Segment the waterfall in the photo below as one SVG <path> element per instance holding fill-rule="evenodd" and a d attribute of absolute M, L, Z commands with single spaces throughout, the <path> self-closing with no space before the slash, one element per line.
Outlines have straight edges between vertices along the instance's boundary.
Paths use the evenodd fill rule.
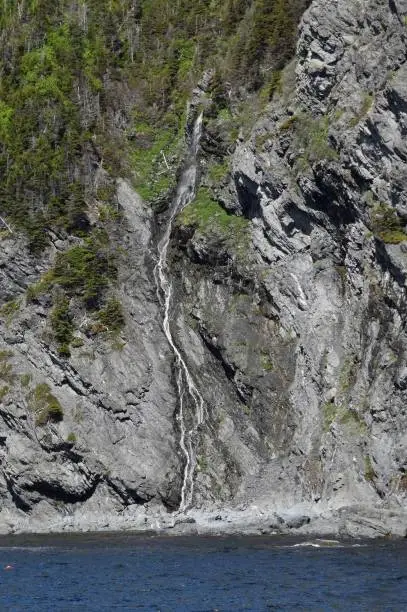
<path fill-rule="evenodd" d="M 176 193 L 172 202 L 166 228 L 164 233 L 158 244 L 158 261 L 154 271 L 157 288 L 157 294 L 162 305 L 164 313 L 163 322 L 163 330 L 174 355 L 177 372 L 176 376 L 179 406 L 178 417 L 180 432 L 180 447 L 185 458 L 185 462 L 179 512 L 185 512 L 192 501 L 193 491 L 193 480 L 196 464 L 196 459 L 194 454 L 193 439 L 199 425 L 204 421 L 204 400 L 196 385 L 185 361 L 173 338 L 170 326 L 170 312 L 172 301 L 172 286 L 168 271 L 167 254 L 173 222 L 177 214 L 188 204 L 192 201 L 195 195 L 197 170 L 197 157 L 202 128 L 202 112 L 195 121 L 189 149 L 189 155 L 179 181 Z M 194 411 L 192 415 L 191 424 L 187 424 L 185 409 L 188 398 L 192 401 Z"/>

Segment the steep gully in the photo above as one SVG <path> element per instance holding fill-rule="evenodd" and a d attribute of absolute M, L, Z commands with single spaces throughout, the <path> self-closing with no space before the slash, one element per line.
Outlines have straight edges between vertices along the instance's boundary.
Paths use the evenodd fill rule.
<path fill-rule="evenodd" d="M 197 172 L 197 159 L 202 129 L 202 121 L 203 117 L 202 112 L 195 121 L 192 132 L 185 166 L 181 174 L 177 189 L 171 204 L 165 230 L 157 245 L 158 259 L 154 272 L 158 297 L 163 309 L 163 330 L 175 357 L 176 379 L 179 407 L 177 418 L 180 429 L 180 447 L 185 458 L 183 478 L 179 511 L 184 513 L 192 503 L 194 478 L 196 459 L 194 453 L 194 437 L 199 426 L 204 421 L 204 400 L 198 389 L 188 368 L 186 362 L 176 344 L 171 331 L 172 285 L 168 270 L 167 255 L 172 228 L 175 217 L 182 209 L 192 201 L 195 195 Z M 189 404 L 190 400 L 192 411 L 192 423 L 187 418 L 186 411 Z"/>

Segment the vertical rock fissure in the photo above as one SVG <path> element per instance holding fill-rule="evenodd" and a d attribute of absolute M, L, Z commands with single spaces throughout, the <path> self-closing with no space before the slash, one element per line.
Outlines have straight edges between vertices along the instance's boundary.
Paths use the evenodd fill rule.
<path fill-rule="evenodd" d="M 179 511 L 184 513 L 192 503 L 193 493 L 194 475 L 196 463 L 193 440 L 199 426 L 204 420 L 204 400 L 196 385 L 186 362 L 177 346 L 171 330 L 171 313 L 173 286 L 169 274 L 167 258 L 168 249 L 173 223 L 176 216 L 184 207 L 192 201 L 195 195 L 197 172 L 197 158 L 202 128 L 202 112 L 196 119 L 194 124 L 187 158 L 184 169 L 181 174 L 177 189 L 171 205 L 165 231 L 158 243 L 158 261 L 154 270 L 154 274 L 157 287 L 157 293 L 163 309 L 163 329 L 169 344 L 174 354 L 177 373 L 176 377 L 179 407 L 177 418 L 179 423 L 180 431 L 180 447 L 185 459 Z M 186 410 L 188 397 L 192 402 L 194 412 L 188 420 Z"/>

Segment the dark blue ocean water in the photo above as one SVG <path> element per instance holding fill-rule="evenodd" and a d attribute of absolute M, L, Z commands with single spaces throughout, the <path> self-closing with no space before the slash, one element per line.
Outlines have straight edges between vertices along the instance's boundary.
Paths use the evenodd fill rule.
<path fill-rule="evenodd" d="M 0 611 L 79 611 L 120 610 L 203 611 L 275 610 L 314 611 L 340 610 L 345 611 L 407 611 L 407 542 L 374 542 L 355 547 L 349 542 L 341 548 L 317 548 L 296 545 L 294 540 L 267 538 L 160 538 L 112 536 L 52 538 L 10 541 L 0 541 Z"/>

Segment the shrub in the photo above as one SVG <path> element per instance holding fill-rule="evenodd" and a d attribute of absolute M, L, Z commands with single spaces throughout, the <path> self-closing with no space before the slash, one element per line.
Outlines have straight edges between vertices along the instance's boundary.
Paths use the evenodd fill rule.
<path fill-rule="evenodd" d="M 0 309 L 0 314 L 6 318 L 7 322 L 10 322 L 13 317 L 19 311 L 21 304 L 20 300 L 16 299 L 15 300 L 11 300 L 5 303 Z"/>
<path fill-rule="evenodd" d="M 63 295 L 58 297 L 50 315 L 51 325 L 55 339 L 58 345 L 58 350 L 60 355 L 66 357 L 70 356 L 69 346 L 72 340 L 73 336 L 74 327 L 71 314 L 69 308 L 69 299 Z"/>
<path fill-rule="evenodd" d="M 28 387 L 29 386 L 32 379 L 32 375 L 29 373 L 25 373 L 20 376 L 21 385 L 24 387 Z"/>
<path fill-rule="evenodd" d="M 304 112 L 288 119 L 281 127 L 281 129 L 288 129 L 293 126 L 295 130 L 295 136 L 298 146 L 303 149 L 303 161 L 307 165 L 311 165 L 317 161 L 326 160 L 334 160 L 338 159 L 338 154 L 332 147 L 329 142 L 329 128 L 330 118 L 325 116 L 314 118 L 308 113 Z"/>
<path fill-rule="evenodd" d="M 178 225 L 190 226 L 194 227 L 198 232 L 206 236 L 212 237 L 226 246 L 231 251 L 240 256 L 245 254 L 247 250 L 249 241 L 248 220 L 242 216 L 238 216 L 229 213 L 217 202 L 212 197 L 207 189 L 201 188 L 198 191 L 194 200 L 182 210 L 177 221 Z"/>
<path fill-rule="evenodd" d="M 120 301 L 116 298 L 112 296 L 107 302 L 106 306 L 98 312 L 98 318 L 101 324 L 109 331 L 116 332 L 120 331 L 123 327 L 125 323 L 124 315 Z"/>
<path fill-rule="evenodd" d="M 52 283 L 63 288 L 69 296 L 80 295 L 88 309 L 96 309 L 99 305 L 102 295 L 110 280 L 116 278 L 117 270 L 114 256 L 109 247 L 108 235 L 102 231 L 95 231 L 92 235 L 84 240 L 83 244 L 76 245 L 64 252 L 58 254 L 54 267 L 51 273 Z"/>
<path fill-rule="evenodd" d="M 385 243 L 396 244 L 407 240 L 407 236 L 404 230 L 401 219 L 399 218 L 395 209 L 383 203 L 380 203 L 374 207 L 371 217 L 371 224 L 373 233 Z"/>
<path fill-rule="evenodd" d="M 29 407 L 33 412 L 35 416 L 35 424 L 38 426 L 43 426 L 50 422 L 60 422 L 63 418 L 63 409 L 57 398 L 52 394 L 49 386 L 45 383 L 39 383 L 29 395 L 28 398 Z"/>
<path fill-rule="evenodd" d="M 246 233 L 248 222 L 244 217 L 234 215 L 229 213 L 217 202 L 212 198 L 208 190 L 201 188 L 198 191 L 193 201 L 183 209 L 179 216 L 178 222 L 184 225 L 195 225 L 198 229 L 204 233 L 213 232 L 213 231 L 225 236 L 230 236 L 236 238 L 238 234 Z"/>

